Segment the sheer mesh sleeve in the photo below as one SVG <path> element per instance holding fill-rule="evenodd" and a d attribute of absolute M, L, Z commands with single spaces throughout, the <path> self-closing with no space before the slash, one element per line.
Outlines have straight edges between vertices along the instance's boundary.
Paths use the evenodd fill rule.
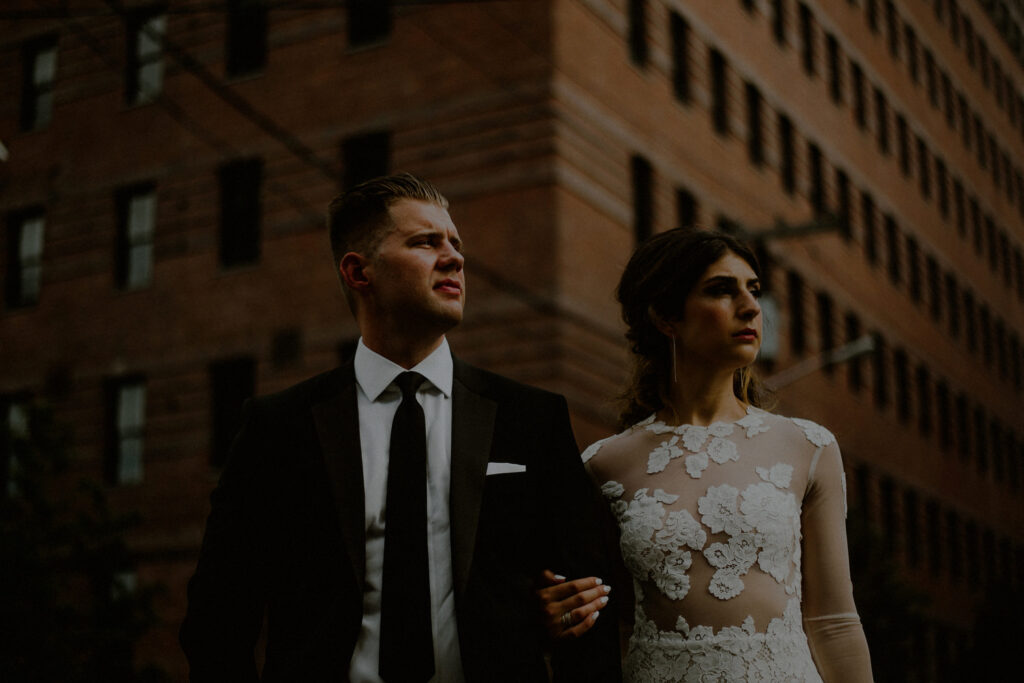
<path fill-rule="evenodd" d="M 845 482 L 839 448 L 834 441 L 816 451 L 811 469 L 807 493 L 802 510 L 804 627 L 815 662 L 825 682 L 841 681 L 872 681 L 870 658 L 867 644 L 853 598 L 845 524 L 846 510 Z"/>

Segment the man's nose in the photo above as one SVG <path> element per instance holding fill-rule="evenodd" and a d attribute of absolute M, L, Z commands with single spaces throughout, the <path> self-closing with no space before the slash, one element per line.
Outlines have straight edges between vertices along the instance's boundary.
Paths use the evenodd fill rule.
<path fill-rule="evenodd" d="M 452 269 L 456 272 L 460 272 L 464 266 L 465 257 L 461 252 L 456 249 L 453 243 L 446 241 L 445 246 L 442 252 L 440 263 L 439 265 L 444 269 Z"/>

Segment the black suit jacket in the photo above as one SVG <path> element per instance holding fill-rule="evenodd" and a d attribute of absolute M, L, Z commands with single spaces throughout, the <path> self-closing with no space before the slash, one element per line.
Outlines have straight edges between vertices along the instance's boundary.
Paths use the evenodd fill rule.
<path fill-rule="evenodd" d="M 268 626 L 263 681 L 344 681 L 361 625 L 365 554 L 365 515 L 355 376 L 351 363 L 279 393 L 247 402 L 242 427 L 215 492 L 197 568 L 188 588 L 189 606 L 180 634 L 192 681 L 257 681 L 254 649 L 265 618 Z M 607 552 L 598 529 L 599 503 L 581 465 L 563 397 L 526 386 L 455 360 L 452 398 L 451 521 L 454 590 L 461 652 L 467 681 L 547 681 L 542 628 L 533 592 L 539 571 L 545 567 L 568 576 L 607 575 Z M 551 661 L 556 680 L 620 680 L 614 599 L 587 637 L 556 646 Z M 487 462 L 525 464 L 526 472 L 486 476 Z"/>

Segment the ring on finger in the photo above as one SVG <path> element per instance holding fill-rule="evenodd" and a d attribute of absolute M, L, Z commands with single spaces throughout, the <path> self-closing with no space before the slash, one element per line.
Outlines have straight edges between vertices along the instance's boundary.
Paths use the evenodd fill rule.
<path fill-rule="evenodd" d="M 560 622 L 562 626 L 568 628 L 572 623 L 572 618 L 571 611 L 566 611 L 561 615 Z"/>

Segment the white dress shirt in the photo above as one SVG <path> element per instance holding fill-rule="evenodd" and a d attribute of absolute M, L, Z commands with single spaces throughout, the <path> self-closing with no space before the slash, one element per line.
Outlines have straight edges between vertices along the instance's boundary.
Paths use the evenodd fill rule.
<path fill-rule="evenodd" d="M 402 396 L 393 382 L 405 369 L 366 347 L 360 338 L 354 358 L 365 498 L 366 564 L 361 631 L 350 664 L 349 676 L 353 683 L 378 683 L 381 593 L 385 542 L 385 514 L 391 426 Z M 463 675 L 456 623 L 452 570 L 449 500 L 450 485 L 453 361 L 446 338 L 437 349 L 411 370 L 427 378 L 417 391 L 417 399 L 424 411 L 427 445 L 427 466 L 428 548 L 435 670 L 434 683 L 462 683 Z"/>

